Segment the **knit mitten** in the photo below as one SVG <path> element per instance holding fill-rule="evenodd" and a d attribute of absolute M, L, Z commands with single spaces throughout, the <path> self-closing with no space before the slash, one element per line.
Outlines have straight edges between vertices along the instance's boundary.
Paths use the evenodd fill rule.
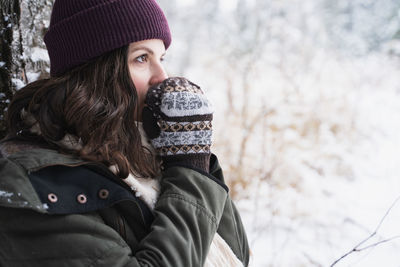
<path fill-rule="evenodd" d="M 143 110 L 142 114 L 143 118 L 143 127 L 153 146 L 161 157 L 165 166 L 172 164 L 177 164 L 200 169 L 209 173 L 210 148 L 212 141 L 212 118 L 213 109 L 200 87 L 184 78 L 176 77 L 166 79 L 160 83 L 149 88 L 145 101 L 146 106 Z"/>

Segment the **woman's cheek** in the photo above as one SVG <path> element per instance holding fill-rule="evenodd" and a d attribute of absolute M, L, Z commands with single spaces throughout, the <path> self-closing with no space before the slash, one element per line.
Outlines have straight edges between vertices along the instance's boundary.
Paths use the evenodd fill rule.
<path fill-rule="evenodd" d="M 140 75 L 140 73 L 136 73 L 136 74 L 131 73 L 131 77 L 136 89 L 137 93 L 139 97 L 139 101 L 143 102 L 148 89 L 148 84 L 147 80 L 143 77 L 145 75 Z"/>
<path fill-rule="evenodd" d="M 148 89 L 147 83 L 141 82 L 136 83 L 138 84 L 134 83 L 136 88 L 140 103 L 141 104 L 143 103 Z"/>

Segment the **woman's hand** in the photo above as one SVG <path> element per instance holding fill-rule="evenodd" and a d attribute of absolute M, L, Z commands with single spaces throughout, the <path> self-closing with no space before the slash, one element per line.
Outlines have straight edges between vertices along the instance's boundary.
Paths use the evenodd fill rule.
<path fill-rule="evenodd" d="M 184 165 L 191 167 L 198 168 L 209 173 L 210 147 L 212 143 L 212 118 L 213 109 L 200 87 L 184 78 L 176 77 L 166 79 L 160 83 L 149 88 L 145 101 L 146 106 L 143 110 L 143 127 L 157 153 L 162 157 L 165 165 L 174 164 Z"/>

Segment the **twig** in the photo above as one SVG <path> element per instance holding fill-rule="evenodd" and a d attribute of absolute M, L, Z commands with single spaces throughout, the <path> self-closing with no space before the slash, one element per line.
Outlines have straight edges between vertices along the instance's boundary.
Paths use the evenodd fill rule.
<path fill-rule="evenodd" d="M 323 265 L 319 263 L 314 260 L 307 254 L 303 252 L 303 254 L 307 259 L 313 266 L 322 267 L 323 267 Z"/>
<path fill-rule="evenodd" d="M 392 237 L 388 239 L 382 240 L 375 243 L 369 245 L 365 247 L 357 249 L 354 251 L 359 252 L 365 250 L 378 245 L 382 243 L 384 243 L 400 238 L 400 235 L 399 235 Z"/>
<path fill-rule="evenodd" d="M 332 267 L 335 265 L 344 258 L 354 252 L 359 252 L 376 246 L 383 243 L 391 241 L 395 239 L 400 238 L 400 235 L 395 236 L 388 239 L 382 240 L 378 242 L 372 244 L 362 248 L 359 247 L 369 240 L 374 236 L 375 236 L 383 223 L 385 219 L 400 199 L 400 195 L 392 204 L 390 208 L 386 211 L 385 215 L 384 215 L 373 233 L 354 247 L 354 248 L 345 254 L 335 261 L 334 261 L 330 267 Z"/>

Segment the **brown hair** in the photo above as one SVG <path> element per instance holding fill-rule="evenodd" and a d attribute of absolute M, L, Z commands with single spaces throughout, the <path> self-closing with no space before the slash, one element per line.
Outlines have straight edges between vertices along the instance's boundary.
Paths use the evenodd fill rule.
<path fill-rule="evenodd" d="M 87 160 L 104 163 L 108 166 L 117 165 L 119 171 L 118 176 L 124 179 L 131 172 L 142 177 L 154 177 L 158 172 L 158 166 L 156 158 L 149 150 L 142 145 L 135 117 L 138 112 L 138 98 L 136 90 L 129 73 L 127 58 L 128 47 L 126 46 L 102 55 L 94 60 L 71 70 L 61 76 L 39 80 L 29 84 L 17 92 L 9 106 L 7 114 L 8 134 L 7 138 L 13 138 L 36 142 L 43 141 L 48 145 L 62 152 L 76 154 L 80 157 Z M 82 147 L 79 151 L 72 151 L 57 144 L 67 133 L 79 137 Z M 39 124 L 41 135 L 35 135 L 30 130 L 35 122 Z M 23 115 L 24 111 L 34 118 L 34 123 L 28 121 Z"/>

